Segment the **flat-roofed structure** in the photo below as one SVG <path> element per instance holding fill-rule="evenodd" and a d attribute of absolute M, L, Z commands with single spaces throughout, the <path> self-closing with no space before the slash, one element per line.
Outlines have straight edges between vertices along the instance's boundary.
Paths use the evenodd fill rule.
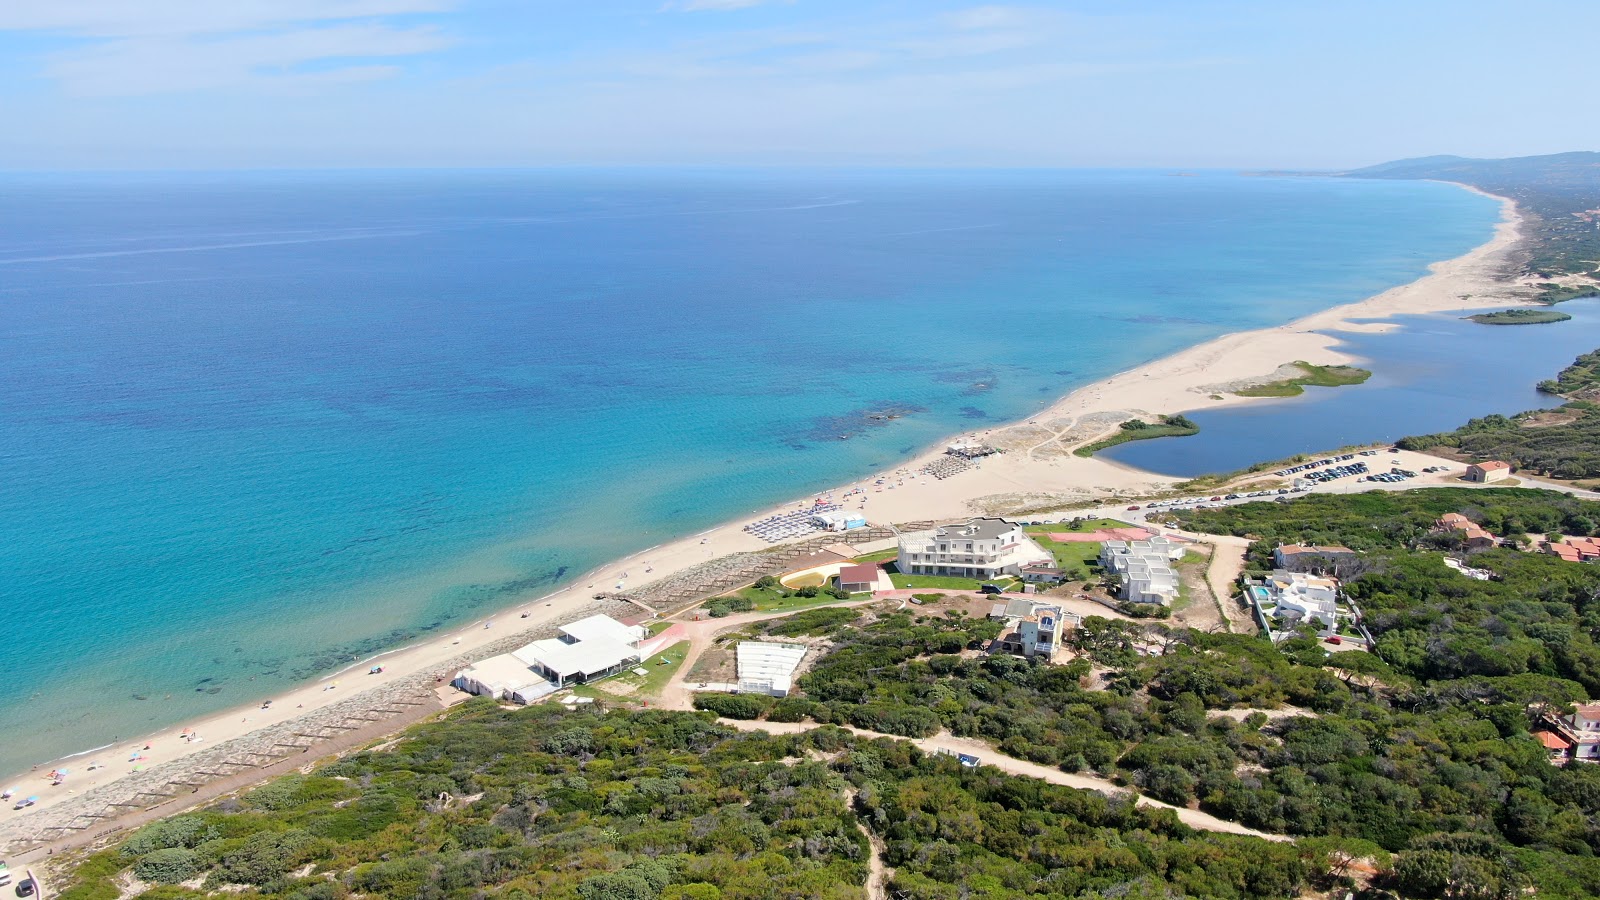
<path fill-rule="evenodd" d="M 520 703 L 527 703 L 554 690 L 555 686 L 542 676 L 535 672 L 522 660 L 511 653 L 504 653 L 475 663 L 458 673 L 452 683 L 456 687 L 471 694 Z"/>
<path fill-rule="evenodd" d="M 787 696 L 792 687 L 792 677 L 808 650 L 805 645 L 760 641 L 741 641 L 736 648 L 736 662 L 739 693 L 757 693 L 780 697 Z"/>

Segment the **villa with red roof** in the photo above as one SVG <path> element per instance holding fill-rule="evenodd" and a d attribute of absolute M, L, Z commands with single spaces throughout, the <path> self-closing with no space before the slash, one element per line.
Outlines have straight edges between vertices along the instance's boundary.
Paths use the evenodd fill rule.
<path fill-rule="evenodd" d="M 1463 536 L 1465 548 L 1471 550 L 1491 549 L 1499 543 L 1497 537 L 1459 513 L 1447 513 L 1438 520 L 1437 528 L 1442 531 L 1455 531 Z"/>

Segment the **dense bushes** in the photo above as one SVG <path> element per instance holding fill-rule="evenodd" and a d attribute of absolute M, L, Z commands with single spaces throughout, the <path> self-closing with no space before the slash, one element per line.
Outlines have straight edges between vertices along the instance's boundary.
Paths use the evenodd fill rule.
<path fill-rule="evenodd" d="M 743 694 L 700 693 L 695 696 L 694 705 L 696 709 L 708 711 L 727 718 L 748 720 L 760 718 L 775 702 L 774 698 L 761 695 Z"/>

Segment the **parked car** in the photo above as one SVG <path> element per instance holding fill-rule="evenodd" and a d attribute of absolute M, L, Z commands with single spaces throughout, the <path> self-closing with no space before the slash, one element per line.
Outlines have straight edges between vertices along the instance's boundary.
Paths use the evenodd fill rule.
<path fill-rule="evenodd" d="M 1135 505 L 1131 505 L 1127 507 L 1127 511 L 1139 511 L 1142 507 L 1136 504 Z"/>
<path fill-rule="evenodd" d="M 985 583 L 980 585 L 980 593 L 985 594 L 1000 594 L 1004 592 L 1000 586 L 990 583 Z"/>

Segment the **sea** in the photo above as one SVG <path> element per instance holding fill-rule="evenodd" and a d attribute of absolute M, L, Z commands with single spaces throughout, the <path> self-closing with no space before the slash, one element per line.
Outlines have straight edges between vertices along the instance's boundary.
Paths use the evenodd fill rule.
<path fill-rule="evenodd" d="M 1228 332 L 1274 325 L 1398 285 L 1490 238 L 1498 203 L 1450 185 L 1208 172 L 991 170 L 567 170 L 0 175 L 0 723 L 0 773 L 259 699 L 376 653 L 560 588 L 599 564 L 897 464 L 951 433 L 1025 417 L 1075 387 Z"/>

